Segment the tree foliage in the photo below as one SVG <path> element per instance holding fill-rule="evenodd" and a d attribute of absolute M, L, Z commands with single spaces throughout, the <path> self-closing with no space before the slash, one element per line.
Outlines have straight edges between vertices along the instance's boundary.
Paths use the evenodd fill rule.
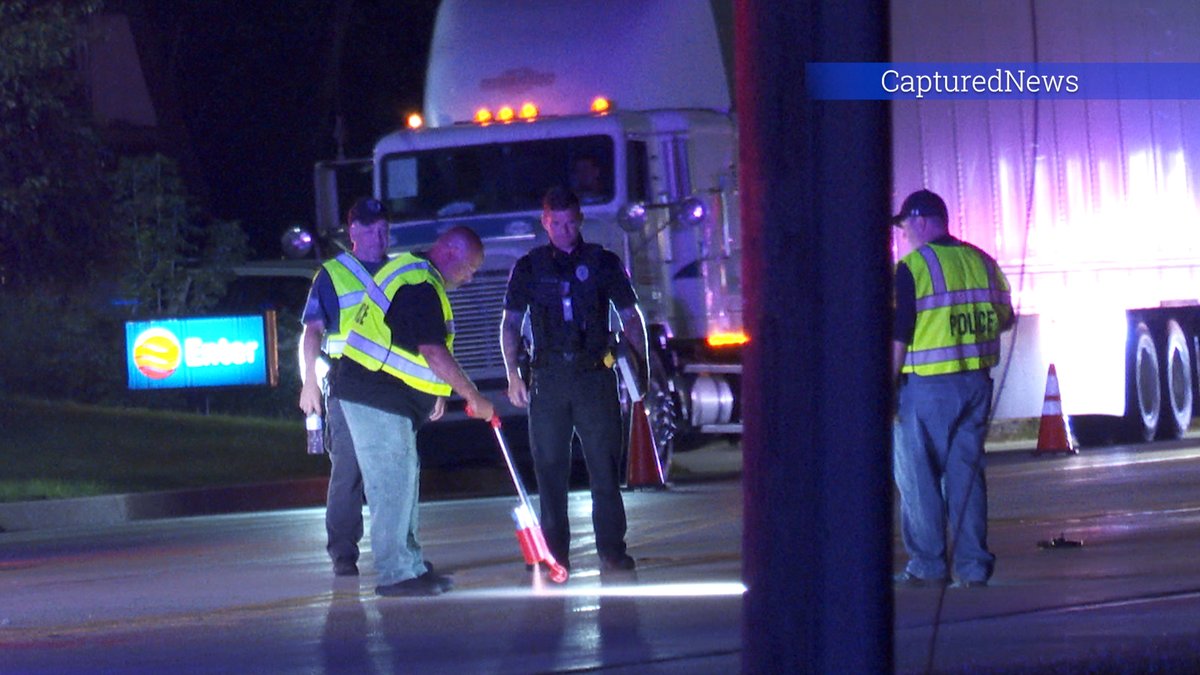
<path fill-rule="evenodd" d="M 110 312 L 104 311 L 105 305 L 99 294 L 86 289 L 69 292 L 54 288 L 40 289 L 31 285 L 23 288 L 6 288 L 0 295 L 0 314 L 6 318 L 0 324 L 0 341 L 11 356 L 0 360 L 0 396 L 9 391 L 29 396 L 69 399 L 84 402 L 114 402 L 125 394 L 123 323 Z"/>
<path fill-rule="evenodd" d="M 107 263 L 114 239 L 106 221 L 108 202 L 104 177 L 103 148 L 93 127 L 78 64 L 79 30 L 85 17 L 97 10 L 99 3 L 91 0 L 0 0 L 0 99 L 0 283 L 18 285 L 43 284 L 52 279 L 77 280 Z"/>
<path fill-rule="evenodd" d="M 157 316 L 199 312 L 212 307 L 223 295 L 234 265 L 244 260 L 247 253 L 246 237 L 237 223 L 206 218 L 190 199 L 175 162 L 161 155 L 121 158 L 113 180 L 113 227 L 121 234 L 124 257 L 122 288 L 127 300 L 133 300 L 134 314 Z"/>
<path fill-rule="evenodd" d="M 167 315 L 203 311 L 218 302 L 232 269 L 245 256 L 245 236 L 236 222 L 210 220 L 189 196 L 173 160 L 159 156 L 114 159 L 96 131 L 82 75 L 81 47 L 89 18 L 101 5 L 93 0 L 0 0 L 0 185 L 0 315 L 0 338 L 19 358 L 0 362 L 0 390 L 89 401 L 126 399 L 123 362 L 123 314 L 112 300 L 127 297 L 135 315 Z"/>

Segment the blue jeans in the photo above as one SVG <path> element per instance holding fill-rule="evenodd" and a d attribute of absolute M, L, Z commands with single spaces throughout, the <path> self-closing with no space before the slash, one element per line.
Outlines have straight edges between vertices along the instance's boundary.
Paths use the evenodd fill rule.
<path fill-rule="evenodd" d="M 984 370 L 924 377 L 908 374 L 900 387 L 898 418 L 894 431 L 894 476 L 900 495 L 902 537 L 909 559 L 905 571 L 924 579 L 947 578 L 947 527 L 952 542 L 954 575 L 961 581 L 985 581 L 991 577 L 995 558 L 987 549 L 987 504 L 984 451 L 984 443 L 992 393 L 992 381 Z"/>
<path fill-rule="evenodd" d="M 327 402 L 328 452 L 331 465 L 330 479 L 328 484 L 326 514 L 327 550 L 332 560 L 342 560 L 357 561 L 359 554 L 359 543 L 363 534 L 363 483 L 354 450 L 354 445 L 341 408 L 341 403 L 336 397 L 330 397 Z"/>
<path fill-rule="evenodd" d="M 412 420 L 404 416 L 376 409 L 364 404 L 341 400 L 340 405 L 352 438 L 354 449 L 362 475 L 370 514 L 370 538 L 378 585 L 389 585 L 422 575 L 427 571 L 418 537 L 419 463 Z"/>

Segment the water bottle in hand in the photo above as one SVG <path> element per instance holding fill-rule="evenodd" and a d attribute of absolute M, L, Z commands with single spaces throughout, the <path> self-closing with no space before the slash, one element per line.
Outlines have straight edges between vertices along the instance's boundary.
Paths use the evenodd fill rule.
<path fill-rule="evenodd" d="M 319 455 L 325 453 L 323 424 L 320 413 L 314 413 L 307 416 L 305 423 L 307 434 L 307 453 L 310 455 Z"/>

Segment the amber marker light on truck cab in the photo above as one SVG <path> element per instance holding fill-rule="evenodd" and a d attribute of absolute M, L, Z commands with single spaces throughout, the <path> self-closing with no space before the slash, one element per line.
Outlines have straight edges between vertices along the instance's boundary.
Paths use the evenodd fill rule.
<path fill-rule="evenodd" d="M 744 345 L 749 342 L 749 338 L 747 334 L 743 332 L 719 332 L 710 334 L 705 338 L 708 345 L 715 348 Z"/>
<path fill-rule="evenodd" d="M 538 108 L 533 102 L 526 102 L 522 104 L 518 115 L 521 119 L 528 120 L 533 120 L 538 116 L 539 112 Z"/>
<path fill-rule="evenodd" d="M 605 97 L 601 96 L 596 96 L 591 103 L 591 111 L 594 113 L 601 114 L 609 112 L 611 108 L 611 101 Z"/>
<path fill-rule="evenodd" d="M 475 122 L 481 124 L 487 124 L 493 120 L 492 112 L 487 108 L 480 108 L 475 112 L 474 119 Z"/>
<path fill-rule="evenodd" d="M 423 126 L 423 117 L 418 113 L 415 112 L 408 115 L 406 119 L 406 123 L 409 129 L 417 130 Z"/>
<path fill-rule="evenodd" d="M 496 112 L 496 120 L 502 122 L 511 122 L 515 116 L 515 110 L 510 106 L 503 106 Z"/>

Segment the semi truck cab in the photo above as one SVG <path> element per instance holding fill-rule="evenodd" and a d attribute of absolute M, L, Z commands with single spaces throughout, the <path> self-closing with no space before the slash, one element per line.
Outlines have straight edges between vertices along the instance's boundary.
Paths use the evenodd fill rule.
<path fill-rule="evenodd" d="M 391 252 L 426 249 L 443 230 L 459 224 L 473 228 L 486 243 L 485 263 L 472 282 L 450 294 L 456 321 L 455 357 L 507 415 L 525 414 L 507 406 L 505 370 L 498 342 L 502 305 L 509 272 L 519 256 L 548 241 L 541 225 L 541 198 L 551 185 L 568 185 L 582 198 L 583 237 L 620 255 L 635 286 L 651 339 L 651 389 L 646 405 L 664 463 L 680 434 L 741 433 L 737 399 L 742 331 L 735 124 L 730 107 L 729 86 L 711 3 L 619 0 L 605 3 L 564 3 L 542 0 L 512 4 L 446 0 L 439 9 L 427 77 L 425 111 L 408 117 L 408 125 L 377 140 L 369 164 L 370 191 L 390 208 Z M 369 163 L 337 160 L 316 165 L 318 229 L 327 234 L 336 230 L 346 193 L 343 177 Z"/>

